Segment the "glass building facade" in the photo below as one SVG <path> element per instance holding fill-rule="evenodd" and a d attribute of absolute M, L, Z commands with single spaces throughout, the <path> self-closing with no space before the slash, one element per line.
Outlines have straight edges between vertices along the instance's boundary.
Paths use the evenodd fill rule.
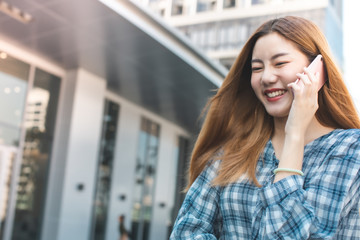
<path fill-rule="evenodd" d="M 241 49 L 244 44 L 253 32 L 265 21 L 274 18 L 290 15 L 300 16 L 309 19 L 318 25 L 322 30 L 326 36 L 335 55 L 341 67 L 343 63 L 342 36 L 342 17 L 342 0 L 322 1 L 296 0 L 206 0 L 186 1 L 172 0 L 170 4 L 162 4 L 163 0 L 157 1 L 153 1 L 148 6 L 156 13 L 162 16 L 170 24 L 177 28 L 190 39 L 192 43 L 198 47 L 211 58 L 215 59 L 229 69 L 232 65 Z M 142 2 L 146 5 L 146 0 Z"/>
<path fill-rule="evenodd" d="M 76 96 L 66 100 L 67 95 L 61 95 L 64 82 L 61 77 L 46 70 L 41 65 L 26 62 L 1 50 L 0 69 L 0 103 L 2 111 L 0 118 L 0 240 L 39 240 L 48 239 L 44 233 L 52 222 L 56 223 L 59 233 L 63 222 L 75 226 L 71 218 L 61 217 L 66 206 L 66 191 L 73 191 L 69 196 L 71 204 L 77 196 L 90 190 L 91 209 L 88 209 L 88 217 L 83 219 L 91 221 L 90 228 L 84 233 L 94 240 L 104 240 L 119 236 L 117 217 L 124 214 L 127 218 L 127 229 L 132 232 L 133 239 L 156 239 L 161 234 L 163 239 L 167 238 L 177 211 L 181 203 L 176 192 L 177 177 L 181 173 L 183 182 L 185 167 L 179 173 L 178 164 L 186 164 L 188 148 L 180 148 L 178 139 L 188 140 L 189 136 L 187 132 L 160 117 L 105 90 L 101 96 L 102 101 L 96 103 L 102 111 L 98 127 L 101 134 L 90 140 L 98 144 L 98 148 L 92 149 L 87 145 L 89 126 L 78 132 L 82 142 L 77 143 L 72 140 L 70 123 L 65 121 L 67 110 L 71 116 L 79 114 L 82 119 L 78 126 L 86 125 L 86 122 L 92 123 L 94 119 L 86 116 L 86 107 L 81 107 L 80 111 L 71 111 L 79 104 Z M 81 87 L 74 87 L 75 82 L 68 77 L 68 92 L 78 89 L 85 92 L 84 105 L 93 109 L 93 105 L 87 103 L 93 99 L 87 89 L 88 81 Z M 71 187 L 66 187 L 66 174 L 74 170 L 74 179 L 86 172 L 90 177 L 90 181 L 78 181 Z M 79 149 L 85 146 L 74 162 L 66 160 L 71 154 L 71 145 Z M 93 168 L 84 167 L 90 160 L 83 154 L 91 151 L 96 154 Z M 56 239 L 79 239 L 79 236 L 69 237 L 58 233 Z M 80 207 L 70 206 L 69 210 L 75 214 L 81 214 Z M 61 151 L 62 144 L 68 145 L 70 150 Z M 71 165 L 82 161 L 86 164 L 81 167 Z M 125 193 L 117 191 L 118 187 L 125 186 Z M 57 141 L 62 135 L 66 136 L 67 141 Z M 169 199 L 157 199 L 165 193 Z M 50 213 L 46 206 L 54 204 Z M 66 108 L 66 101 L 70 101 L 70 108 Z M 120 180 L 127 173 L 129 178 Z M 132 128 L 130 136 L 125 132 Z M 62 213 L 56 216 L 52 211 Z M 75 132 L 82 127 L 74 127 Z M 165 219 L 160 215 L 163 210 Z M 59 127 L 67 131 L 57 130 Z M 53 202 L 48 199 L 57 198 Z M 169 184 L 164 188 L 163 183 Z M 94 92 L 100 90 L 95 87 Z M 57 195 L 60 190 L 62 195 Z M 71 231 L 65 230 L 71 235 Z"/>
<path fill-rule="evenodd" d="M 46 187 L 49 165 L 51 161 L 51 154 L 53 143 L 55 124 L 61 79 L 57 76 L 13 57 L 2 51 L 2 57 L 0 61 L 0 102 L 2 111 L 0 127 L 1 169 L 0 191 L 1 200 L 0 204 L 1 214 L 0 239 L 4 239 L 5 227 L 11 226 L 12 230 L 11 239 L 40 239 L 45 200 Z"/>
<path fill-rule="evenodd" d="M 127 102 L 119 96 L 105 93 L 103 102 L 99 104 L 103 110 L 102 119 L 98 126 L 100 130 L 99 139 L 93 139 L 98 145 L 96 163 L 93 169 L 73 168 L 80 176 L 84 171 L 94 177 L 93 187 L 87 182 L 79 181 L 74 185 L 70 199 L 90 189 L 92 193 L 89 220 L 92 222 L 87 234 L 91 240 L 103 240 L 112 238 L 109 230 L 120 215 L 125 215 L 128 220 L 127 226 L 134 239 L 155 239 L 159 234 L 157 228 L 161 228 L 165 239 L 168 235 L 180 204 L 176 193 L 177 177 L 180 173 L 183 181 L 185 167 L 179 173 L 178 164 L 186 164 L 188 148 L 179 148 L 178 137 L 185 141 L 189 138 L 186 132 L 153 114 Z M 1 52 L 0 67 L 0 104 L 3 111 L 0 120 L 0 240 L 37 240 L 48 239 L 43 232 L 49 222 L 45 218 L 50 214 L 45 211 L 48 204 L 49 194 L 53 197 L 54 175 L 62 174 L 58 166 L 62 164 L 71 166 L 71 162 L 64 162 L 70 152 L 53 153 L 57 122 L 61 118 L 60 125 L 64 125 L 63 116 L 59 116 L 59 104 L 61 100 L 62 78 L 30 63 L 20 60 L 5 52 Z M 126 186 L 128 194 L 113 194 L 120 185 Z M 156 199 L 165 192 L 170 193 L 168 201 Z M 113 214 L 114 205 L 118 202 L 125 205 Z M 132 128 L 134 133 L 130 139 L 123 131 Z M 158 225 L 161 210 L 165 210 L 163 223 Z M 135 145 L 133 159 L 125 157 Z M 119 236 L 118 225 L 116 221 L 113 236 Z M 80 239 L 77 237 L 70 237 L 58 236 L 57 239 Z M 130 177 L 124 180 L 118 180 L 126 172 Z M 55 204 L 60 213 L 65 204 Z M 129 112 L 137 112 L 134 120 L 129 117 Z M 70 210 L 76 214 L 78 209 L 71 205 Z M 60 218 L 52 218 L 57 224 L 61 225 Z M 161 186 L 163 182 L 170 184 L 165 189 Z M 119 145 L 126 145 L 124 150 L 119 151 Z M 66 224 L 72 224 L 72 220 L 65 218 Z M 122 167 L 121 164 L 130 164 L 131 167 Z M 76 105 L 76 100 L 72 99 L 72 106 Z M 121 104 L 126 107 L 122 114 Z M 86 158 L 76 160 L 87 162 Z M 80 135 L 88 135 L 83 130 Z M 65 178 L 65 174 L 60 178 L 63 182 Z M 164 155 L 164 151 L 168 152 L 165 160 Z M 134 142 L 130 146 L 125 142 Z M 167 131 L 162 134 L 162 127 Z M 80 144 L 87 144 L 85 139 Z M 164 146 L 160 149 L 161 141 Z M 67 143 L 71 145 L 71 138 Z M 84 125 L 86 120 L 79 124 Z M 60 114 L 65 114 L 63 109 Z M 161 171 L 165 167 L 167 171 Z M 159 179 L 161 183 L 157 186 Z"/>

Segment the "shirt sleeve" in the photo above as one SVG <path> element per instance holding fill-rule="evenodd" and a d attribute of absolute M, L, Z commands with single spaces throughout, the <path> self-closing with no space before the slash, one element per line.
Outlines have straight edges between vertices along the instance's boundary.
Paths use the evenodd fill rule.
<path fill-rule="evenodd" d="M 213 164 L 208 166 L 198 177 L 190 188 L 180 209 L 169 240 L 179 240 L 184 239 L 188 240 L 192 239 L 201 240 L 216 240 L 219 230 L 214 228 L 214 226 L 220 226 L 221 224 L 219 216 L 219 196 L 218 187 L 211 186 L 211 182 L 217 172 L 216 168 L 219 163 L 218 161 Z"/>
<path fill-rule="evenodd" d="M 254 232 L 254 239 L 353 239 L 351 236 L 360 236 L 359 225 L 359 208 L 360 193 L 359 188 L 360 180 L 359 175 L 360 163 L 359 144 L 348 147 L 340 146 L 341 151 L 329 158 L 310 176 L 306 176 L 309 181 L 305 181 L 304 177 L 297 175 L 290 176 L 272 184 L 262 187 L 259 192 L 259 199 L 254 216 L 252 220 L 252 229 L 260 229 Z M 341 236 L 350 236 L 344 238 Z"/>

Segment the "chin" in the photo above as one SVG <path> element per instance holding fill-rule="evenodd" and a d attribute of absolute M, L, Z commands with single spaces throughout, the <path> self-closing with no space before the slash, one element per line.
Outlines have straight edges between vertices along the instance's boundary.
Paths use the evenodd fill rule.
<path fill-rule="evenodd" d="M 275 118 L 283 118 L 288 117 L 289 112 L 288 110 L 286 111 L 278 111 L 270 110 L 266 112 L 271 116 Z"/>
<path fill-rule="evenodd" d="M 292 104 L 283 104 L 275 106 L 271 106 L 271 105 L 266 107 L 265 103 L 264 105 L 266 110 L 269 115 L 275 118 L 283 118 L 288 116 L 290 111 L 291 105 Z"/>

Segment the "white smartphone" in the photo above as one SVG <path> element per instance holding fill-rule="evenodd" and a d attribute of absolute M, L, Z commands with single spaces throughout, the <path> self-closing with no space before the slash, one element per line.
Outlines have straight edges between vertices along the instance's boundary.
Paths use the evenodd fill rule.
<path fill-rule="evenodd" d="M 323 62 L 322 55 L 319 54 L 310 64 L 308 67 L 308 70 L 312 73 L 314 74 L 318 72 L 319 74 L 319 81 L 318 92 L 325 83 L 326 79 Z M 299 79 L 295 80 L 298 81 Z"/>

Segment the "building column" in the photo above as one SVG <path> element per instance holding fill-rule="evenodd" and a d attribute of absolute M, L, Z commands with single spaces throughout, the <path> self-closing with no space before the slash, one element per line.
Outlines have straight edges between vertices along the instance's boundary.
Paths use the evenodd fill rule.
<path fill-rule="evenodd" d="M 48 192 L 46 201 L 47 203 L 45 212 L 42 236 L 43 240 L 47 239 L 62 240 L 74 239 L 85 240 L 89 239 L 92 217 L 92 207 L 93 203 L 98 155 L 101 133 L 104 99 L 106 88 L 106 81 L 82 69 L 77 69 L 68 72 L 62 87 L 54 148 L 49 174 Z"/>
<path fill-rule="evenodd" d="M 109 204 L 106 228 L 106 240 L 113 240 L 119 238 L 119 224 L 118 219 L 120 215 L 124 215 L 126 223 L 125 222 L 126 229 L 131 230 L 132 208 L 133 188 L 135 180 L 136 157 L 137 157 L 138 140 L 141 123 L 141 115 L 134 106 L 126 101 L 120 102 L 120 109 L 117 132 L 115 152 L 113 163 L 113 169 L 111 187 Z"/>
<path fill-rule="evenodd" d="M 173 1 L 171 0 L 172 1 L 168 1 L 166 2 L 165 13 L 164 18 L 168 18 L 167 19 L 171 18 L 172 14 Z"/>
<path fill-rule="evenodd" d="M 195 0 L 184 0 L 184 9 L 186 5 L 187 10 L 185 15 L 192 16 L 196 15 L 197 11 L 197 0 L 193 1 Z"/>
<path fill-rule="evenodd" d="M 156 186 L 153 202 L 152 216 L 150 236 L 149 240 L 167 239 L 169 220 L 170 222 L 171 213 L 174 203 L 175 188 L 176 182 L 176 176 L 178 155 L 177 140 L 178 135 L 171 126 L 162 123 L 160 133 L 159 156 L 157 167 Z"/>
<path fill-rule="evenodd" d="M 216 9 L 216 11 L 221 12 L 223 11 L 224 5 L 224 0 L 217 0 Z"/>

